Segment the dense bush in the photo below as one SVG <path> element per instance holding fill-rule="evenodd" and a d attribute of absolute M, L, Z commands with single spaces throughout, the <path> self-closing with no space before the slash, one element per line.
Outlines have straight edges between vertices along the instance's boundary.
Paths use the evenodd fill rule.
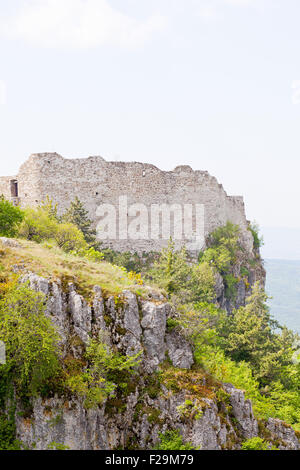
<path fill-rule="evenodd" d="M 269 384 L 274 380 L 278 378 L 283 367 L 291 363 L 293 353 L 292 346 L 296 338 L 292 333 L 283 327 L 281 334 L 277 331 L 279 327 L 278 323 L 274 321 L 270 315 L 268 306 L 266 305 L 267 295 L 257 282 L 253 288 L 252 294 L 247 298 L 245 307 L 241 307 L 233 312 L 232 316 L 223 317 L 223 321 L 219 323 L 218 330 L 220 338 L 219 342 L 225 350 L 226 354 L 236 361 L 245 361 L 251 364 L 251 367 L 255 376 L 263 386 Z"/>
<path fill-rule="evenodd" d="M 18 230 L 18 226 L 19 226 L 23 219 L 24 215 L 23 211 L 18 207 L 16 207 L 2 196 L 0 196 L 0 236 L 5 237 L 13 237 L 17 234 Z"/>
<path fill-rule="evenodd" d="M 24 211 L 24 220 L 23 220 L 19 230 L 19 237 L 40 243 L 44 241 L 51 241 L 61 248 L 65 251 L 69 251 L 74 250 L 78 251 L 84 249 L 87 245 L 81 232 L 75 225 L 65 223 L 63 224 L 58 222 L 55 218 L 50 216 L 48 211 L 43 206 L 35 209 L 31 208 L 26 208 Z"/>
<path fill-rule="evenodd" d="M 171 296 L 175 303 L 179 304 L 198 302 L 211 302 L 215 297 L 215 293 L 214 289 L 216 281 L 214 268 L 204 261 L 202 264 L 192 263 L 189 259 L 185 247 L 176 252 L 174 243 L 170 241 L 167 248 L 163 249 L 160 258 L 154 264 L 153 268 L 149 270 L 148 277 L 165 289 Z"/>
<path fill-rule="evenodd" d="M 160 444 L 156 447 L 156 450 L 195 450 L 195 448 L 189 443 L 184 443 L 181 435 L 179 431 L 177 430 L 173 430 L 171 431 L 167 431 L 164 433 L 160 433 L 159 436 L 160 440 Z"/>
<path fill-rule="evenodd" d="M 31 396 L 40 392 L 45 383 L 57 373 L 59 369 L 58 353 L 59 349 L 59 337 L 50 319 L 45 315 L 44 296 L 31 290 L 25 285 L 16 285 L 10 289 L 6 295 L 0 302 L 0 340 L 4 342 L 6 346 L 7 361 L 5 365 L 0 366 L 0 372 L 1 380 L 5 381 L 5 377 L 10 376 L 15 386 L 18 393 L 25 396 Z"/>
<path fill-rule="evenodd" d="M 201 262 L 205 261 L 214 266 L 221 274 L 228 273 L 230 268 L 233 267 L 239 254 L 243 249 L 240 243 L 240 228 L 228 221 L 227 224 L 223 227 L 218 228 L 209 235 L 206 240 L 207 248 L 204 252 L 200 253 L 199 259 Z"/>
<path fill-rule="evenodd" d="M 100 338 L 99 340 L 91 339 L 89 345 L 86 350 L 85 357 L 87 365 L 81 370 L 74 373 L 67 372 L 67 376 L 66 383 L 71 392 L 76 394 L 84 399 L 84 406 L 87 408 L 93 408 L 103 403 L 109 397 L 114 397 L 117 386 L 120 386 L 115 379 L 121 371 L 129 375 L 129 380 L 132 375 L 137 373 L 136 368 L 139 363 L 139 354 L 132 356 L 123 356 L 118 353 L 113 352 L 111 348 Z"/>
<path fill-rule="evenodd" d="M 258 437 L 254 437 L 254 438 L 249 439 L 242 443 L 242 450 L 269 450 L 270 445 L 264 440 L 262 438 Z"/>

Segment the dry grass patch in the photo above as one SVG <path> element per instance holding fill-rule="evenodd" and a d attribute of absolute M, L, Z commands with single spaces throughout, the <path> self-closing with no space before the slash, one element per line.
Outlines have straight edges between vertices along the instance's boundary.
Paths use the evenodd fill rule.
<path fill-rule="evenodd" d="M 92 299 L 94 286 L 98 285 L 102 288 L 104 296 L 107 297 L 111 295 L 116 296 L 120 295 L 124 290 L 129 290 L 147 299 L 149 290 L 144 286 L 137 285 L 126 274 L 121 268 L 104 261 L 96 263 L 73 255 L 70 255 L 55 247 L 48 247 L 28 241 L 22 240 L 16 240 L 21 247 L 13 248 L 2 245 L 0 251 L 0 259 L 1 267 L 0 276 L 3 278 L 11 277 L 14 265 L 21 271 L 31 271 L 52 281 L 61 280 L 63 288 L 66 288 L 69 282 L 73 282 L 76 287 L 78 292 L 88 300 Z"/>
<path fill-rule="evenodd" d="M 162 381 L 164 385 L 175 393 L 185 392 L 186 398 L 193 400 L 193 399 L 197 399 L 201 402 L 203 398 L 214 400 L 219 389 L 222 386 L 204 371 L 199 369 L 197 370 L 193 370 L 177 369 L 171 366 L 167 365 L 162 370 Z"/>

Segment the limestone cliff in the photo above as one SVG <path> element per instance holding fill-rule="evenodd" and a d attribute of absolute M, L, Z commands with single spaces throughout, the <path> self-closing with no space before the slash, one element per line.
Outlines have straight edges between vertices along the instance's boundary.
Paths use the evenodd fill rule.
<path fill-rule="evenodd" d="M 85 409 L 81 399 L 56 395 L 46 399 L 33 399 L 31 413 L 25 416 L 20 402 L 16 411 L 17 436 L 27 447 L 35 449 L 47 449 L 53 442 L 62 444 L 71 449 L 152 449 L 159 443 L 159 433 L 172 429 L 179 430 L 185 441 L 200 449 L 239 449 L 242 441 L 261 434 L 261 428 L 253 414 L 251 401 L 245 399 L 243 391 L 235 389 L 232 385 L 217 383 L 208 375 L 194 367 L 192 350 L 187 341 L 174 331 L 168 332 L 167 320 L 171 312 L 171 307 L 162 296 L 149 290 L 147 298 L 142 298 L 129 291 L 124 291 L 118 298 L 112 297 L 104 299 L 100 287 L 95 286 L 93 301 L 89 305 L 71 283 L 65 288 L 58 282 L 52 282 L 33 273 L 22 275 L 22 282 L 28 282 L 32 289 L 43 292 L 47 297 L 47 314 L 57 326 L 61 336 L 63 355 L 70 354 L 79 358 L 83 347 L 90 336 L 96 336 L 99 330 L 106 331 L 110 342 L 122 353 L 131 355 L 141 351 L 142 357 L 138 377 L 132 381 L 130 390 L 126 395 L 110 399 L 95 409 Z M 294 431 L 280 420 L 270 420 L 262 426 L 270 441 L 275 442 L 282 449 L 300 449 L 300 445 Z M 158 380 L 159 373 L 162 380 Z"/>

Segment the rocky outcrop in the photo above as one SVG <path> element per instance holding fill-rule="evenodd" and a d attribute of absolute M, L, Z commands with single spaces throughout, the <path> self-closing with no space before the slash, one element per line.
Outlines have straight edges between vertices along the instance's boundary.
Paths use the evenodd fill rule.
<path fill-rule="evenodd" d="M 249 439 L 258 435 L 258 424 L 255 418 L 253 413 L 252 404 L 250 400 L 245 400 L 244 392 L 240 390 L 236 389 L 230 384 L 224 384 L 224 388 L 226 392 L 230 395 L 230 403 L 232 408 L 232 412 L 238 424 L 238 427 L 242 435 L 245 439 Z"/>
<path fill-rule="evenodd" d="M 277 445 L 279 450 L 300 450 L 300 444 L 295 432 L 292 428 L 285 423 L 278 419 L 269 418 L 267 423 L 266 428 L 271 434 L 271 438 Z"/>
<path fill-rule="evenodd" d="M 101 332 L 106 335 L 111 345 L 121 353 L 131 356 L 140 353 L 139 373 L 128 394 L 121 399 L 108 399 L 95 409 L 85 409 L 82 399 L 77 397 L 59 396 L 33 399 L 31 413 L 24 415 L 21 403 L 17 403 L 16 418 L 17 437 L 29 448 L 45 450 L 58 443 L 71 449 L 98 450 L 126 448 L 135 449 L 153 449 L 159 441 L 159 433 L 172 429 L 179 430 L 185 442 L 191 443 L 195 448 L 204 450 L 239 449 L 242 441 L 259 434 L 257 422 L 253 414 L 251 401 L 245 399 L 244 392 L 236 389 L 231 384 L 215 384 L 215 391 L 221 390 L 228 400 L 212 398 L 207 379 L 196 371 L 190 370 L 193 364 L 193 355 L 190 344 L 176 330 L 168 331 L 167 320 L 173 312 L 163 297 L 150 291 L 147 298 L 140 298 L 131 291 L 125 291 L 117 297 L 104 298 L 100 287 L 95 286 L 93 297 L 89 304 L 77 291 L 72 282 L 64 290 L 59 282 L 51 282 L 30 272 L 22 277 L 21 282 L 29 284 L 31 288 L 45 294 L 46 312 L 56 326 L 61 336 L 62 355 L 71 354 L 75 357 L 80 357 L 83 348 L 91 336 L 96 336 Z M 267 427 L 273 440 L 278 439 L 282 448 L 299 449 L 299 443 L 294 431 L 277 420 L 269 420 Z M 168 367 L 176 389 L 167 381 L 157 381 L 159 367 Z M 176 373 L 181 374 L 175 378 Z"/>
<path fill-rule="evenodd" d="M 263 261 L 260 257 L 259 252 L 252 253 L 241 251 L 234 267 L 228 274 L 233 276 L 236 281 L 234 285 L 229 290 L 226 285 L 226 277 L 223 278 L 218 272 L 215 275 L 215 283 L 216 303 L 230 315 L 233 311 L 233 310 L 246 305 L 246 301 L 252 291 L 253 286 L 257 281 L 263 287 L 265 286 L 266 276 L 266 272 L 263 265 Z"/>

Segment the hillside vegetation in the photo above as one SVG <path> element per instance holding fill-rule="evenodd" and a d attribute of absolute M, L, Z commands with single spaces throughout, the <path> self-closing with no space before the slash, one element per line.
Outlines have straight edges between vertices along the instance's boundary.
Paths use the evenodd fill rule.
<path fill-rule="evenodd" d="M 126 393 L 140 361 L 139 355 L 123 356 L 102 338 L 92 339 L 87 347 L 81 345 L 82 357 L 61 358 L 60 336 L 45 313 L 45 299 L 42 294 L 33 293 L 27 285 L 20 285 L 19 278 L 29 271 L 60 284 L 65 291 L 72 282 L 89 304 L 93 299 L 95 286 L 100 286 L 106 298 L 113 295 L 117 302 L 123 302 L 122 291 L 128 290 L 143 298 L 148 298 L 149 286 L 160 295 L 164 292 L 173 308 L 167 322 L 168 331 L 179 332 L 191 344 L 195 362 L 194 369 L 217 383 L 228 382 L 246 392 L 246 397 L 252 400 L 256 417 L 260 420 L 262 431 L 268 417 L 279 418 L 300 432 L 300 368 L 297 356 L 298 336 L 286 328 L 282 327 L 271 317 L 262 283 L 252 279 L 262 263 L 259 254 L 259 237 L 255 227 L 250 227 L 254 237 L 253 253 L 246 253 L 240 238 L 239 228 L 229 222 L 208 236 L 206 250 L 201 253 L 197 261 L 190 259 L 186 249 L 176 251 L 172 242 L 161 253 L 140 257 L 131 253 L 122 254 L 102 249 L 97 243 L 85 210 L 79 200 L 75 201 L 63 217 L 58 217 L 57 208 L 48 200 L 38 208 L 21 209 L 15 208 L 2 198 L 0 202 L 0 236 L 15 239 L 3 242 L 0 251 L 0 339 L 7 344 L 7 364 L 0 367 L 0 448 L 18 448 L 22 445 L 14 439 L 14 397 L 18 397 L 26 404 L 30 415 L 30 401 L 33 396 L 51 396 L 55 393 L 76 395 L 83 398 L 88 409 L 98 406 L 107 398 Z M 160 381 L 186 381 L 191 372 L 184 370 L 173 370 L 161 369 Z M 161 449 L 183 445 L 180 436 L 172 431 L 161 436 Z M 244 448 L 269 446 L 264 442 L 256 441 L 245 444 Z M 247 295 L 242 303 L 237 299 L 242 285 Z M 183 411 L 190 413 L 194 406 L 192 401 Z"/>

